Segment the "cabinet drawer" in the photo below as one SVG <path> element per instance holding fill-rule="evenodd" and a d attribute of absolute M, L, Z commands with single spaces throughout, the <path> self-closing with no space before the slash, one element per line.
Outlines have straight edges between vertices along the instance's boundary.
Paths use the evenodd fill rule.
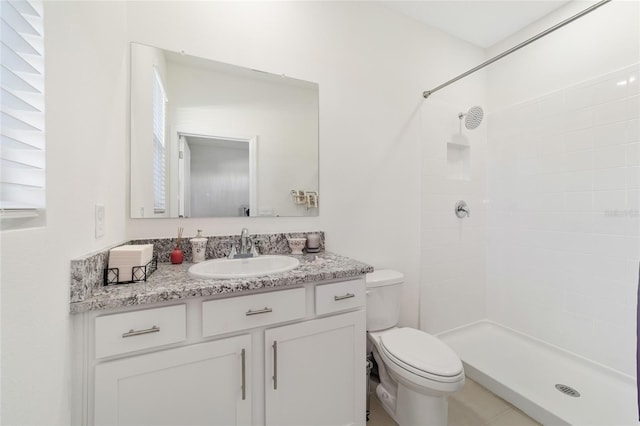
<path fill-rule="evenodd" d="M 186 305 L 173 306 L 102 316 L 95 318 L 95 357 L 100 358 L 183 341 L 186 337 Z"/>
<path fill-rule="evenodd" d="M 362 307 L 365 305 L 365 284 L 364 279 L 358 279 L 344 282 L 340 282 L 329 284 L 319 285 L 315 287 L 315 300 L 316 314 L 320 315 Z"/>
<path fill-rule="evenodd" d="M 258 327 L 298 319 L 304 318 L 306 313 L 305 288 L 297 288 L 288 290 L 234 297 L 226 299 L 206 301 L 202 303 L 203 336 L 209 336 Z"/>

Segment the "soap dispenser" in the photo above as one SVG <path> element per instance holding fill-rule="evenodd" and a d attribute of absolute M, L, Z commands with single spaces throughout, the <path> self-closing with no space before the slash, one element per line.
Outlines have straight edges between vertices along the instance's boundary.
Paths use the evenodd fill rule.
<path fill-rule="evenodd" d="M 194 238 L 190 239 L 190 241 L 192 248 L 192 263 L 198 263 L 204 261 L 205 259 L 206 250 L 208 239 L 201 234 L 202 230 L 198 230 L 197 234 Z"/>

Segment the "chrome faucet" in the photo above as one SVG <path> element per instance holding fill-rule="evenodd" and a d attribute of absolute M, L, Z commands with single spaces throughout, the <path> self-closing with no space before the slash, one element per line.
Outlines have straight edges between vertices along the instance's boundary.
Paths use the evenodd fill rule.
<path fill-rule="evenodd" d="M 239 253 L 237 254 L 244 255 L 250 254 L 253 244 L 252 240 L 249 236 L 248 230 L 247 228 L 243 228 L 241 232 Z"/>
<path fill-rule="evenodd" d="M 258 257 L 259 255 L 256 244 L 249 235 L 248 228 L 243 228 L 241 232 L 239 244 L 239 248 L 238 249 L 235 240 L 226 240 L 231 242 L 231 248 L 230 252 L 227 257 L 228 259 L 241 258 Z"/>

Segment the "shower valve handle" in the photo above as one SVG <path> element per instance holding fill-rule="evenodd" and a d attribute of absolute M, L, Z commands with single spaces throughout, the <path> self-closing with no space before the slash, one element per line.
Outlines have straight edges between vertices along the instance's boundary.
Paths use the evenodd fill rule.
<path fill-rule="evenodd" d="M 465 201 L 461 200 L 460 200 L 456 202 L 454 210 L 455 213 L 458 218 L 470 217 L 470 210 L 468 206 Z"/>

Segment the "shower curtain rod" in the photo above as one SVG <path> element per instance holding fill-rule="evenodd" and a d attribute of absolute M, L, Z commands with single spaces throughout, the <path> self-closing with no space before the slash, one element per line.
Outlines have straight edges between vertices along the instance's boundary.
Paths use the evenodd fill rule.
<path fill-rule="evenodd" d="M 602 0 L 595 4 L 557 24 L 538 34 L 490 59 L 458 76 L 434 88 L 434 89 L 422 92 L 425 99 L 437 91 L 491 64 L 541 38 L 562 27 L 587 14 L 611 1 L 612 0 Z"/>

